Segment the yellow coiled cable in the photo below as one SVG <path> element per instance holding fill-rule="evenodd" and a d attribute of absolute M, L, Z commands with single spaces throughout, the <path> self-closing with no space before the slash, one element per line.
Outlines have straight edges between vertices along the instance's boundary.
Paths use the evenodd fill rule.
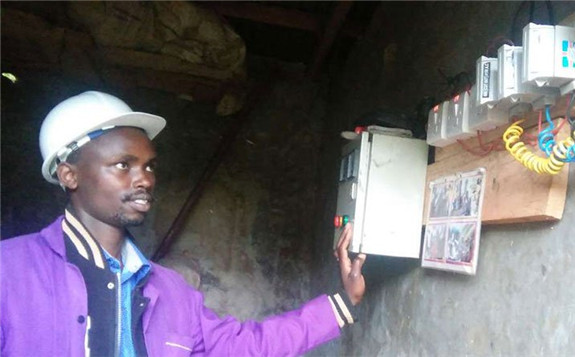
<path fill-rule="evenodd" d="M 523 128 L 519 125 L 523 120 L 513 123 L 503 134 L 503 139 L 507 150 L 515 159 L 523 164 L 527 168 L 532 171 L 542 174 L 558 174 L 564 166 L 568 151 L 575 143 L 573 139 L 574 135 L 554 145 L 551 154 L 546 158 L 540 157 L 529 151 L 524 142 L 520 141 L 520 138 L 523 133 Z"/>

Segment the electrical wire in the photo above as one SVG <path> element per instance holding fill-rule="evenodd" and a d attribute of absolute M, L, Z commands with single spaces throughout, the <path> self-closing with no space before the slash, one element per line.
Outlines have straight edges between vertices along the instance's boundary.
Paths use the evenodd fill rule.
<path fill-rule="evenodd" d="M 514 42 L 510 39 L 502 35 L 499 35 L 492 39 L 489 43 L 485 51 L 484 55 L 487 57 L 493 57 L 491 56 L 497 57 L 497 51 L 499 47 L 505 44 L 512 46 L 515 46 Z M 495 53 L 492 52 L 495 51 Z"/>
<path fill-rule="evenodd" d="M 484 157 L 485 156 L 489 154 L 491 150 L 486 151 L 482 149 L 482 151 L 479 151 L 467 145 L 464 140 L 457 140 L 457 141 L 463 149 L 472 154 L 476 156 Z"/>
<path fill-rule="evenodd" d="M 555 145 L 555 135 L 552 133 L 555 128 L 550 116 L 550 106 L 547 105 L 545 108 L 545 118 L 548 123 L 548 127 L 544 130 L 540 130 L 538 137 L 539 148 L 548 156 L 550 156 Z"/>
<path fill-rule="evenodd" d="M 575 138 L 575 133 L 574 135 L 575 129 L 575 119 L 571 117 L 570 113 L 575 103 L 575 91 L 573 91 L 571 95 L 571 98 L 567 106 L 565 118 L 569 122 L 571 130 L 571 136 L 574 140 Z"/>
<path fill-rule="evenodd" d="M 519 15 L 525 5 L 529 4 L 529 15 L 528 22 L 535 22 L 536 20 L 534 16 L 535 14 L 535 6 L 534 2 L 530 1 L 522 1 L 519 5 L 513 17 L 509 33 L 511 41 L 518 40 L 520 43 L 521 37 L 517 38 L 516 26 L 519 18 Z M 547 11 L 548 18 L 548 22 L 546 23 L 544 21 L 538 20 L 537 23 L 543 24 L 556 25 L 555 18 L 553 10 L 553 5 L 550 0 L 546 0 L 545 3 Z"/>
<path fill-rule="evenodd" d="M 549 113 L 549 105 L 546 108 L 546 119 L 549 124 L 548 128 L 539 132 L 538 138 L 539 146 L 542 151 L 544 151 L 547 156 L 549 156 L 556 146 L 555 137 L 564 125 L 570 119 L 564 118 L 561 122 L 559 126 L 555 129 Z M 568 162 L 573 161 L 573 157 L 575 150 L 572 146 L 568 147 L 565 147 L 565 142 L 563 141 L 560 147 L 562 151 L 567 156 L 563 159 Z M 571 125 L 570 135 L 572 140 L 574 137 L 574 129 Z"/>
<path fill-rule="evenodd" d="M 514 123 L 507 129 L 503 135 L 503 139 L 507 150 L 514 158 L 530 170 L 542 174 L 558 174 L 567 162 L 575 160 L 575 142 L 571 136 L 555 145 L 551 149 L 549 156 L 545 158 L 540 157 L 531 152 L 520 138 L 523 133 L 523 128 L 519 125 L 523 120 Z"/>
<path fill-rule="evenodd" d="M 477 133 L 478 142 L 481 149 L 485 151 L 490 152 L 494 149 L 495 145 L 495 142 L 490 142 L 488 147 L 484 144 L 482 138 L 482 134 L 480 130 L 478 130 Z"/>
<path fill-rule="evenodd" d="M 524 137 L 525 137 L 529 140 L 527 141 L 526 141 L 529 145 L 534 146 L 538 145 L 538 137 L 537 135 L 533 135 L 528 133 L 524 133 Z M 542 128 L 542 111 L 539 111 L 538 122 L 538 129 L 537 133 L 539 134 L 541 132 Z"/>
<path fill-rule="evenodd" d="M 546 5 L 548 13 L 550 25 L 556 25 L 555 19 L 551 2 L 551 0 L 546 0 Z"/>

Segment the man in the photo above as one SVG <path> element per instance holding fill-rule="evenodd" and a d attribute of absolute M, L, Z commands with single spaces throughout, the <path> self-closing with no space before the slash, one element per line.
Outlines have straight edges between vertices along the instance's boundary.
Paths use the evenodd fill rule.
<path fill-rule="evenodd" d="M 187 284 L 177 273 L 147 260 L 135 245 L 126 228 L 142 223 L 151 207 L 156 154 L 151 141 L 165 126 L 165 119 L 150 114 L 134 112 L 121 100 L 105 93 L 89 91 L 63 101 L 50 112 L 43 123 L 40 134 L 40 145 L 43 157 L 42 173 L 47 181 L 60 185 L 67 193 L 69 202 L 64 215 L 40 232 L 0 242 L 1 258 L 0 344 L 2 356 L 176 356 L 199 355 L 226 356 L 265 356 L 298 355 L 338 336 L 342 326 L 353 323 L 354 307 L 364 295 L 365 285 L 361 270 L 365 258 L 362 254 L 352 262 L 346 253 L 352 235 L 350 226 L 345 226 L 335 254 L 339 262 L 344 291 L 330 296 L 323 295 L 310 301 L 299 309 L 259 322 L 248 321 L 241 323 L 231 317 L 220 318 L 204 306 L 202 295 Z"/>

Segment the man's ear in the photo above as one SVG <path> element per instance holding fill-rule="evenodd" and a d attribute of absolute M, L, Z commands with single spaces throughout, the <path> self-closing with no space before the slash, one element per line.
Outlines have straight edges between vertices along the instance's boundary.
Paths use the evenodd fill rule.
<path fill-rule="evenodd" d="M 57 170 L 57 174 L 60 184 L 64 188 L 68 190 L 75 190 L 78 184 L 77 181 L 77 176 L 76 169 L 75 165 L 65 162 L 63 162 L 58 165 Z"/>

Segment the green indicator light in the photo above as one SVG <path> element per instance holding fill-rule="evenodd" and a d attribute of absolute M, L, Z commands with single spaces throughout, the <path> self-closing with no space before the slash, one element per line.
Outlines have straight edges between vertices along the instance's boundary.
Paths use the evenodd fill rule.
<path fill-rule="evenodd" d="M 345 215 L 343 216 L 342 225 L 345 226 L 349 221 L 349 216 Z"/>

